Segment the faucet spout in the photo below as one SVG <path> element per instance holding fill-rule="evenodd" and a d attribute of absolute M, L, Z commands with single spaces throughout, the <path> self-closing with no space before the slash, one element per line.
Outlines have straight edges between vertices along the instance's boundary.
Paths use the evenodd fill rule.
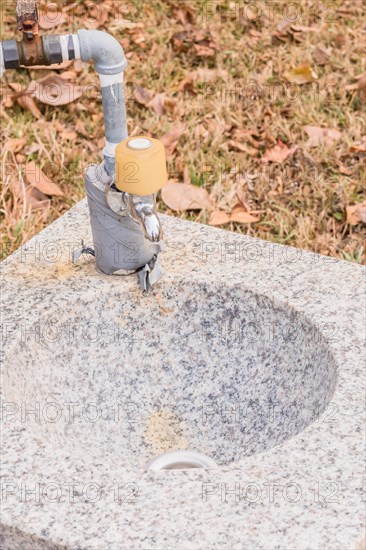
<path fill-rule="evenodd" d="M 145 238 L 152 242 L 158 242 L 162 240 L 163 234 L 162 226 L 156 210 L 156 204 L 155 195 L 140 196 L 127 193 L 124 193 L 124 201 L 126 205 L 128 213 L 133 220 L 139 223 L 143 231 Z"/>

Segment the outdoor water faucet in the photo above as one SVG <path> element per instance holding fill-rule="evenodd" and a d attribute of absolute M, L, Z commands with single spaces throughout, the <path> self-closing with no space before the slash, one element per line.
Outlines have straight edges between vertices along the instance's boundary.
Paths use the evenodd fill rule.
<path fill-rule="evenodd" d="M 156 209 L 156 193 L 167 181 L 166 164 L 164 146 L 158 140 L 145 136 L 128 137 L 123 82 L 127 61 L 122 47 L 118 41 L 106 32 L 95 30 L 80 30 L 75 34 L 39 36 L 37 4 L 35 0 L 17 0 L 17 13 L 18 29 L 24 33 L 22 41 L 8 40 L 0 42 L 0 77 L 5 70 L 38 65 L 48 66 L 78 59 L 85 62 L 92 61 L 100 79 L 106 141 L 103 151 L 104 161 L 99 165 L 89 165 L 85 173 L 85 184 L 89 207 L 97 270 L 109 275 L 126 275 L 137 272 L 144 291 L 155 283 L 162 273 L 159 263 L 159 255 L 162 250 L 162 228 Z M 90 253 L 91 247 L 83 247 L 75 256 L 75 260 L 83 253 Z"/>
<path fill-rule="evenodd" d="M 146 239 L 150 240 L 152 242 L 159 242 L 162 238 L 162 226 L 156 211 L 156 204 L 155 195 L 140 196 L 126 193 L 124 195 L 124 200 L 130 217 L 141 225 Z"/>

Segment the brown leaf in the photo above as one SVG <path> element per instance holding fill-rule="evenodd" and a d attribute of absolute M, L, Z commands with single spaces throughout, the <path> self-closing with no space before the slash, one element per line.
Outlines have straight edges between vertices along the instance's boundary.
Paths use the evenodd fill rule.
<path fill-rule="evenodd" d="M 190 185 L 174 182 L 168 182 L 162 189 L 162 198 L 164 202 L 171 210 L 179 212 L 190 210 L 194 210 L 211 209 L 212 207 L 211 201 L 208 193 L 205 189 Z"/>
<path fill-rule="evenodd" d="M 241 223 L 254 223 L 259 221 L 259 217 L 254 217 L 251 213 L 246 211 L 243 207 L 238 206 L 233 209 L 231 214 L 221 211 L 214 211 L 211 215 L 208 223 L 213 226 L 226 224 L 230 222 Z"/>
<path fill-rule="evenodd" d="M 73 61 L 66 61 L 59 64 L 55 63 L 48 66 L 40 65 L 35 65 L 33 66 L 28 68 L 29 71 L 42 70 L 42 71 L 47 70 L 53 69 L 56 70 L 61 70 L 69 68 L 73 63 Z M 81 63 L 83 66 L 83 62 L 80 60 L 76 60 L 76 61 Z"/>
<path fill-rule="evenodd" d="M 31 211 L 41 210 L 45 209 L 49 207 L 51 202 L 49 198 L 43 193 L 36 188 L 35 187 L 27 186 L 26 191 L 26 198 L 27 204 L 31 205 Z"/>
<path fill-rule="evenodd" d="M 4 149 L 13 153 L 16 153 L 20 152 L 26 143 L 26 139 L 22 138 L 13 138 L 15 139 L 6 140 Z"/>
<path fill-rule="evenodd" d="M 301 85 L 304 84 L 315 81 L 318 77 L 314 70 L 311 68 L 309 63 L 304 63 L 300 65 L 285 72 L 284 76 L 289 82 Z"/>
<path fill-rule="evenodd" d="M 212 212 L 209 218 L 208 223 L 209 225 L 216 226 L 224 225 L 230 222 L 230 215 L 223 211 L 215 211 L 213 212 Z"/>
<path fill-rule="evenodd" d="M 266 163 L 269 162 L 283 163 L 285 160 L 295 153 L 299 146 L 294 146 L 290 148 L 280 140 L 279 140 L 277 145 L 271 149 L 267 151 L 262 159 L 262 161 Z"/>
<path fill-rule="evenodd" d="M 346 166 L 341 163 L 339 165 L 339 172 L 344 175 L 350 176 L 352 175 L 352 171 L 346 167 Z"/>
<path fill-rule="evenodd" d="M 166 149 L 166 153 L 168 158 L 173 154 L 178 143 L 179 139 L 184 132 L 186 128 L 179 126 L 178 126 L 167 132 L 163 137 L 162 135 L 161 141 L 164 145 Z"/>
<path fill-rule="evenodd" d="M 13 174 L 10 183 L 10 187 L 14 198 L 21 201 L 21 202 L 25 201 L 26 205 L 30 206 L 32 211 L 43 209 L 46 209 L 50 204 L 50 199 L 40 191 L 34 187 L 27 185 L 21 181 L 21 175 Z"/>
<path fill-rule="evenodd" d="M 366 136 L 364 136 L 361 141 L 356 142 L 350 146 L 349 150 L 350 152 L 361 153 L 366 153 Z"/>
<path fill-rule="evenodd" d="M 90 137 L 90 132 L 88 132 L 85 126 L 84 121 L 83 123 L 81 119 L 78 119 L 78 120 L 75 127 L 75 131 L 84 137 Z"/>
<path fill-rule="evenodd" d="M 18 164 L 23 164 L 26 160 L 27 157 L 25 155 L 21 154 L 17 153 L 19 154 L 16 154 L 16 157 L 15 157 Z"/>
<path fill-rule="evenodd" d="M 140 86 L 137 86 L 134 92 L 134 97 L 137 102 L 138 103 L 142 105 L 147 106 L 151 99 L 150 94 L 147 90 Z"/>
<path fill-rule="evenodd" d="M 346 42 L 346 37 L 344 34 L 340 33 L 334 37 L 334 41 L 335 45 L 339 48 L 343 48 L 345 46 Z"/>
<path fill-rule="evenodd" d="M 165 111 L 164 106 L 166 95 L 165 93 L 160 93 L 155 96 L 148 104 L 155 112 L 158 116 L 162 116 L 163 115 Z"/>
<path fill-rule="evenodd" d="M 181 31 L 174 34 L 173 35 L 171 39 L 172 47 L 173 45 L 174 50 L 180 53 L 186 52 L 191 47 L 193 42 L 193 38 L 191 32 L 187 31 Z"/>
<path fill-rule="evenodd" d="M 75 141 L 77 138 L 77 134 L 76 132 L 72 130 L 64 129 L 61 133 L 61 139 L 64 140 Z"/>
<path fill-rule="evenodd" d="M 194 83 L 197 77 L 197 71 L 192 71 L 194 72 L 189 73 L 181 82 L 179 86 L 179 90 L 183 92 L 190 91 L 188 92 L 193 92 L 194 90 Z"/>
<path fill-rule="evenodd" d="M 210 43 L 210 45 L 200 44 L 194 44 L 194 48 L 197 56 L 200 57 L 214 57 L 216 53 L 216 49 L 212 46 L 214 45 Z"/>
<path fill-rule="evenodd" d="M 243 142 L 247 142 L 253 147 L 258 150 L 261 146 L 261 144 L 258 140 L 259 138 L 260 137 L 256 135 L 254 130 L 244 130 L 237 128 L 231 132 L 231 135 L 234 140 L 234 141 Z M 273 142 L 276 143 L 276 140 Z"/>
<path fill-rule="evenodd" d="M 25 149 L 25 153 L 28 155 L 32 155 L 35 153 L 39 153 L 37 152 L 41 149 L 41 145 L 38 143 L 32 143 L 32 144 L 26 147 Z"/>
<path fill-rule="evenodd" d="M 334 141 L 336 141 L 340 139 L 342 135 L 341 132 L 335 129 L 327 128 L 323 128 L 309 125 L 304 127 L 304 129 L 309 137 L 308 141 L 305 143 L 309 147 L 316 147 L 326 145 L 332 145 Z"/>
<path fill-rule="evenodd" d="M 65 105 L 74 102 L 82 96 L 83 91 L 82 87 L 66 81 L 54 73 L 40 80 L 31 82 L 27 91 L 33 95 L 42 103 L 55 106 Z"/>
<path fill-rule="evenodd" d="M 229 150 L 235 150 L 239 151 L 244 152 L 251 156 L 257 156 L 258 152 L 256 149 L 249 147 L 246 145 L 242 143 L 233 140 L 229 140 L 227 143 L 229 148 Z"/>
<path fill-rule="evenodd" d="M 283 33 L 287 28 L 291 26 L 292 22 L 289 18 L 285 18 L 279 22 L 277 26 L 277 30 L 281 33 Z"/>
<path fill-rule="evenodd" d="M 66 80 L 68 80 L 75 81 L 77 77 L 77 72 L 73 70 L 69 70 L 65 71 L 62 71 L 59 76 L 63 79 Z"/>
<path fill-rule="evenodd" d="M 7 106 L 11 106 L 15 100 L 21 108 L 28 110 L 32 113 L 35 118 L 40 119 L 42 116 L 42 114 L 28 91 L 23 89 L 22 85 L 18 83 L 9 83 L 9 86 L 16 92 L 7 98 L 10 100 Z"/>
<path fill-rule="evenodd" d="M 315 27 L 304 26 L 300 25 L 291 25 L 291 29 L 295 31 L 296 32 L 305 32 L 303 33 L 312 32 L 319 32 L 319 29 Z"/>
<path fill-rule="evenodd" d="M 194 92 L 194 85 L 196 82 L 205 83 L 209 83 L 216 82 L 220 78 L 224 82 L 227 80 L 228 76 L 227 72 L 222 69 L 210 69 L 203 67 L 201 67 L 196 70 L 189 73 L 179 85 L 179 90 L 184 92 L 185 91 Z"/>
<path fill-rule="evenodd" d="M 232 213 L 230 217 L 230 221 L 232 222 L 241 223 L 254 223 L 259 221 L 259 217 L 255 217 L 250 213 L 246 212 L 243 210 L 239 211 L 237 211 Z"/>
<path fill-rule="evenodd" d="M 64 194 L 57 184 L 48 179 L 42 171 L 36 164 L 33 160 L 26 165 L 25 172 L 25 178 L 31 186 L 36 188 L 40 191 L 46 195 L 63 196 Z"/>
<path fill-rule="evenodd" d="M 361 222 L 366 223 L 366 200 L 361 203 L 359 203 L 355 205 L 346 207 L 347 219 L 347 223 L 351 225 L 356 225 Z"/>
<path fill-rule="evenodd" d="M 187 6 L 183 6 L 176 11 L 176 15 L 179 21 L 185 26 L 189 25 L 193 22 L 193 18 L 194 12 L 191 8 Z"/>
<path fill-rule="evenodd" d="M 29 95 L 25 94 L 17 99 L 18 104 L 23 108 L 29 110 L 36 119 L 38 119 L 42 118 L 42 113 L 41 113 L 32 97 Z"/>
<path fill-rule="evenodd" d="M 316 62 L 319 66 L 323 66 L 324 65 L 329 61 L 331 49 L 325 50 L 317 47 L 314 51 L 314 58 Z"/>

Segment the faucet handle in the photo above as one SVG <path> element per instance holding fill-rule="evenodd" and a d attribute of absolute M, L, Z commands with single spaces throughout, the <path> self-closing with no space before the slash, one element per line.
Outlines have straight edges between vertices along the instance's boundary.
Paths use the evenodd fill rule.
<path fill-rule="evenodd" d="M 163 143 L 158 140 L 149 137 L 141 136 L 136 137 L 130 137 L 123 141 L 117 146 L 115 155 L 116 169 L 116 179 L 115 184 L 118 189 L 131 195 L 144 196 L 153 195 L 164 186 L 168 178 L 167 173 L 165 151 Z"/>
<path fill-rule="evenodd" d="M 125 193 L 123 195 L 128 213 L 132 219 L 140 224 L 143 230 L 145 238 L 146 238 L 152 242 L 158 242 L 162 240 L 163 236 L 162 226 L 156 210 L 155 194 L 142 196 Z"/>

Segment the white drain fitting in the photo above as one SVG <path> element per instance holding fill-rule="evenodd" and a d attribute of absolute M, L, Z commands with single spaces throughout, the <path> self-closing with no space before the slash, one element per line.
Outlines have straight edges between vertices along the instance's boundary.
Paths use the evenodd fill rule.
<path fill-rule="evenodd" d="M 147 470 L 157 471 L 160 470 L 184 470 L 200 468 L 208 470 L 218 468 L 218 467 L 214 460 L 204 454 L 193 451 L 183 450 L 177 450 L 164 453 L 153 458 L 147 463 Z"/>

